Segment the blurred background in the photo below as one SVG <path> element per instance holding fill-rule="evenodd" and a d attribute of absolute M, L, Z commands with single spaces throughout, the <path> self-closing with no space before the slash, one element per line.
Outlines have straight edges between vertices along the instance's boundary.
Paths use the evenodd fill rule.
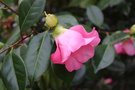
<path fill-rule="evenodd" d="M 46 3 L 45 11 L 48 13 L 56 14 L 58 16 L 59 20 L 59 24 L 67 28 L 68 28 L 74 25 L 81 24 L 85 27 L 88 32 L 90 32 L 94 26 L 95 27 L 96 27 L 103 41 L 109 33 L 110 35 L 113 33 L 117 31 L 122 31 L 128 29 L 134 24 L 135 24 L 135 0 L 47 0 Z M 72 84 L 69 90 L 135 90 L 135 56 L 121 55 L 116 55 L 115 58 L 114 62 L 106 68 L 101 70 L 97 73 L 94 73 L 94 68 L 92 67 L 91 60 L 84 65 L 75 75 L 73 79 Z M 9 39 L 13 34 L 16 39 L 20 37 L 18 35 L 12 32 L 17 32 L 16 29 L 18 25 L 18 17 L 0 3 L 0 41 L 4 43 L 8 42 L 7 41 L 11 43 L 10 41 L 14 42 L 16 40 L 13 38 L 9 41 Z M 65 86 L 61 85 L 61 80 L 55 78 L 55 77 L 52 73 L 52 75 L 49 74 L 50 81 L 47 83 L 46 77 L 48 77 L 48 75 L 44 75 L 41 80 L 43 82 L 39 86 L 35 86 L 35 90 L 51 90 L 46 88 L 51 88 L 55 90 L 63 90 Z M 3 0 L 5 3 L 15 10 L 18 10 L 18 7 L 22 0 Z M 43 15 L 43 17 L 32 27 L 36 28 L 37 32 L 41 32 L 44 27 L 45 20 Z M 64 80 L 71 80 L 66 77 L 66 76 L 62 78 L 67 78 L 67 79 Z"/>

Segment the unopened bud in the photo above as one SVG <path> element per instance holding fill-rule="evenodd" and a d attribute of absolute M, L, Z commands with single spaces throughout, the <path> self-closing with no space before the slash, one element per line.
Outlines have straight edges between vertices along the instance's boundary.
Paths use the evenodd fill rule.
<path fill-rule="evenodd" d="M 55 27 L 58 23 L 58 19 L 55 15 L 51 14 L 46 14 L 46 25 L 51 28 Z"/>
<path fill-rule="evenodd" d="M 4 45 L 4 43 L 0 42 L 0 47 L 1 49 Z"/>
<path fill-rule="evenodd" d="M 120 31 L 116 31 L 117 34 L 122 32 Z"/>
<path fill-rule="evenodd" d="M 135 34 L 135 25 L 134 25 L 130 28 L 131 32 L 129 33 L 134 34 Z"/>

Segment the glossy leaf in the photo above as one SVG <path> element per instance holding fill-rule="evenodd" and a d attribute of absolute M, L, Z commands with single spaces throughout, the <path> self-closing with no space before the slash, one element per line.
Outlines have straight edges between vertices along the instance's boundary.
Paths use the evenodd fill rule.
<path fill-rule="evenodd" d="M 104 39 L 102 43 L 105 44 L 112 43 L 113 44 L 117 43 L 122 42 L 129 39 L 130 37 L 128 33 L 120 32 L 122 33 L 115 33 L 110 36 L 108 36 Z"/>
<path fill-rule="evenodd" d="M 91 22 L 97 26 L 99 26 L 99 27 L 103 24 L 104 20 L 104 17 L 102 11 L 100 10 L 101 9 L 96 6 L 92 5 L 88 7 L 87 6 L 87 10 L 86 13 L 88 17 L 88 18 Z"/>
<path fill-rule="evenodd" d="M 26 66 L 28 74 L 29 79 L 31 83 L 31 84 L 44 73 L 47 69 L 48 65 L 51 52 L 52 45 L 51 44 L 51 39 L 50 35 L 47 31 L 42 33 L 41 33 L 33 37 L 30 42 L 27 49 L 24 61 L 25 61 Z"/>
<path fill-rule="evenodd" d="M 100 0 L 98 3 L 98 7 L 102 9 L 103 9 L 107 8 L 110 4 L 110 0 Z"/>
<path fill-rule="evenodd" d="M 113 46 L 111 45 L 100 45 L 96 47 L 96 49 L 94 57 L 92 61 L 92 62 L 94 69 L 95 73 L 99 72 L 98 71 L 107 67 L 113 63 L 115 56 L 115 50 Z"/>
<path fill-rule="evenodd" d="M 19 22 L 21 31 L 22 31 L 29 29 L 37 20 L 38 22 L 38 20 L 40 17 L 44 9 L 45 3 L 46 0 L 23 0 L 20 5 L 19 10 Z"/>
<path fill-rule="evenodd" d="M 11 53 L 7 55 L 4 60 L 1 71 L 2 79 L 4 81 L 4 85 L 5 84 L 7 89 L 10 90 L 23 90 L 25 89 L 26 81 L 26 72 L 23 60 L 18 56 L 15 54 L 11 52 L 9 52 Z"/>
<path fill-rule="evenodd" d="M 23 45 L 14 50 L 15 54 L 19 56 L 24 60 L 27 49 L 27 45 Z"/>
<path fill-rule="evenodd" d="M 110 0 L 110 6 L 114 6 L 119 4 L 125 0 Z"/>
<path fill-rule="evenodd" d="M 76 18 L 72 15 L 68 13 L 62 13 L 57 15 L 59 20 L 59 25 L 61 25 L 68 28 L 74 25 L 75 25 L 79 24 Z"/>

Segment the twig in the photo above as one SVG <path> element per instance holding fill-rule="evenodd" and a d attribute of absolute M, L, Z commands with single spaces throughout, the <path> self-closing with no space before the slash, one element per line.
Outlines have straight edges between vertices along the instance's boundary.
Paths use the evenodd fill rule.
<path fill-rule="evenodd" d="M 98 30 L 99 33 L 102 33 L 107 35 L 112 34 L 115 32 L 110 32 Z"/>
<path fill-rule="evenodd" d="M 17 15 L 18 15 L 18 13 L 10 7 L 4 2 L 1 0 L 0 1 L 3 5 L 4 5 L 10 10 Z"/>
<path fill-rule="evenodd" d="M 22 42 L 27 38 L 31 36 L 33 33 L 33 31 L 29 36 L 25 37 L 13 44 L 9 46 L 7 46 L 9 47 L 5 49 L 1 51 L 0 50 L 0 54 L 1 54 L 6 51 L 16 46 Z"/>

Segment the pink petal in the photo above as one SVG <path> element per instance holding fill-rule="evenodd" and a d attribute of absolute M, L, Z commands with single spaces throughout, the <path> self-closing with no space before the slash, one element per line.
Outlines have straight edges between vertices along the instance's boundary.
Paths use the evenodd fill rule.
<path fill-rule="evenodd" d="M 70 56 L 70 57 L 65 63 L 65 65 L 68 71 L 71 72 L 74 70 L 77 70 L 81 68 L 82 66 L 83 65 L 74 58 L 75 57 Z"/>
<path fill-rule="evenodd" d="M 59 36 L 55 39 L 56 41 L 56 43 L 58 43 L 61 54 L 62 61 L 61 59 L 61 61 L 62 63 L 66 61 L 72 52 L 74 52 L 80 48 L 80 47 L 84 45 L 85 42 L 81 34 L 77 32 L 69 30 L 66 31 L 66 32 Z"/>
<path fill-rule="evenodd" d="M 54 64 L 62 64 L 61 61 L 61 54 L 58 43 L 56 41 L 57 48 L 55 52 L 51 55 L 51 59 Z"/>
<path fill-rule="evenodd" d="M 122 32 L 129 33 L 130 33 L 130 30 L 125 30 Z"/>
<path fill-rule="evenodd" d="M 76 25 L 72 27 L 68 30 L 76 31 L 80 33 L 80 35 L 81 33 L 83 37 L 86 37 L 87 33 L 88 34 L 85 29 L 82 25 Z"/>
<path fill-rule="evenodd" d="M 132 40 L 131 39 L 123 43 L 123 47 L 126 53 L 130 56 L 131 56 L 135 55 L 135 48 L 134 48 Z"/>
<path fill-rule="evenodd" d="M 89 44 L 88 43 L 92 44 L 92 46 L 97 46 L 99 44 L 100 40 L 98 33 L 95 29 L 94 27 L 92 31 L 93 32 L 87 33 L 89 32 L 86 32 L 85 28 L 81 25 L 76 25 L 72 27 L 68 30 L 76 31 L 80 33 L 81 35 L 82 33 L 82 35 L 85 39 L 85 45 Z"/>
<path fill-rule="evenodd" d="M 90 45 L 86 45 L 82 47 L 81 48 L 71 55 L 73 57 L 80 62 L 83 63 L 87 61 L 94 56 L 94 48 Z"/>
<path fill-rule="evenodd" d="M 95 29 L 94 27 L 92 30 L 93 31 L 88 34 L 89 38 L 91 37 L 95 37 L 95 39 L 91 42 L 89 43 L 93 46 L 97 46 L 100 42 L 101 41 L 99 37 L 98 33 Z"/>
<path fill-rule="evenodd" d="M 115 44 L 114 46 L 117 54 L 121 54 L 124 53 L 122 45 L 122 43 L 117 43 L 119 44 Z"/>

